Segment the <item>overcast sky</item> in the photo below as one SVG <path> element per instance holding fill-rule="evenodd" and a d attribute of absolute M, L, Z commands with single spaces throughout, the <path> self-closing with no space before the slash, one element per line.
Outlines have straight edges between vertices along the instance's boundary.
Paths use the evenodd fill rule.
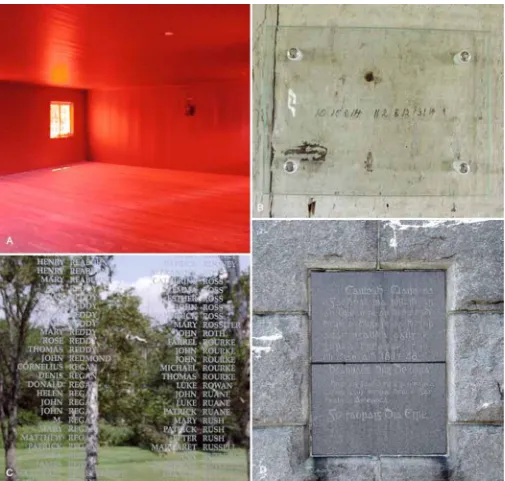
<path fill-rule="evenodd" d="M 153 276 L 160 275 L 181 276 L 193 273 L 198 276 L 214 274 L 223 269 L 223 264 L 217 255 L 115 255 L 114 260 L 116 268 L 112 286 L 113 290 L 132 287 L 142 300 L 141 311 L 162 323 L 166 318 L 167 311 L 161 302 L 162 282 L 153 282 Z M 241 270 L 246 272 L 249 268 L 249 255 L 239 256 Z"/>
<path fill-rule="evenodd" d="M 114 259 L 115 271 L 110 289 L 113 291 L 133 288 L 142 301 L 141 308 L 142 312 L 160 322 L 167 322 L 167 309 L 162 305 L 161 296 L 164 282 L 153 282 L 153 276 L 167 275 L 172 276 L 184 276 L 192 273 L 198 276 L 215 274 L 225 268 L 217 255 L 213 256 L 209 255 L 202 256 L 196 255 L 115 255 Z M 47 325 L 51 319 L 59 319 L 61 323 L 65 317 L 65 304 L 56 304 L 46 297 L 41 301 L 37 310 L 34 314 L 34 321 L 43 325 Z M 249 255 L 239 256 L 241 270 L 246 272 L 249 268 Z"/>

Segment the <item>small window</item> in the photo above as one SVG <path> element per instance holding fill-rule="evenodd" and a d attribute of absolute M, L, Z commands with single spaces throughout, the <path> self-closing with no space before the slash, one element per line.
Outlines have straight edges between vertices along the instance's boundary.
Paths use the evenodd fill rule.
<path fill-rule="evenodd" d="M 60 138 L 71 137 L 74 133 L 73 110 L 73 103 L 67 102 L 51 102 L 50 107 L 50 138 Z"/>

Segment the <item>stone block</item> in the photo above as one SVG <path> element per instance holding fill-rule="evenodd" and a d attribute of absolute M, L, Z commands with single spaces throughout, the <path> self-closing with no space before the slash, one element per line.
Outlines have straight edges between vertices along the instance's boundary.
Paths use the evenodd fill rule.
<path fill-rule="evenodd" d="M 448 459 L 444 456 L 438 457 L 381 457 L 380 461 L 381 465 L 381 481 L 448 481 L 450 473 L 448 466 Z"/>
<path fill-rule="evenodd" d="M 380 222 L 379 249 L 379 262 L 381 267 L 389 269 L 396 268 L 425 268 L 429 266 L 447 269 L 447 307 L 448 311 L 469 310 L 475 311 L 503 309 L 503 221 L 464 220 L 446 221 L 433 220 L 427 221 L 407 221 L 389 220 Z"/>
<path fill-rule="evenodd" d="M 473 421 L 486 422 L 503 422 L 503 377 L 504 373 L 503 342 L 503 314 L 477 313 L 451 315 L 449 319 L 449 335 L 452 381 L 450 385 L 450 421 L 455 422 Z"/>
<path fill-rule="evenodd" d="M 314 463 L 314 473 L 319 481 L 381 481 L 379 467 L 377 458 L 367 457 L 343 457 L 333 458 L 329 457 L 327 458 L 315 458 Z"/>
<path fill-rule="evenodd" d="M 252 346 L 253 356 L 253 420 L 255 424 L 276 423 L 306 423 L 308 416 L 308 388 L 309 376 L 308 321 L 305 315 L 269 315 L 267 316 L 254 316 L 253 321 Z"/>
<path fill-rule="evenodd" d="M 255 428 L 253 431 L 253 475 L 252 479 L 255 481 L 304 481 L 311 476 L 310 470 L 306 470 L 305 463 L 308 457 L 307 446 L 307 431 L 305 427 L 298 426 L 294 427 L 275 427 Z"/>
<path fill-rule="evenodd" d="M 258 220 L 253 222 L 253 308 L 255 312 L 286 311 L 308 311 L 308 268 L 313 267 L 327 268 L 343 266 L 360 268 L 375 268 L 377 258 L 377 223 L 373 221 L 276 221 Z"/>
<path fill-rule="evenodd" d="M 503 468 L 503 426 L 490 426 L 468 425 L 451 425 L 449 429 L 450 457 L 450 463 L 451 481 L 503 481 L 504 477 Z"/>

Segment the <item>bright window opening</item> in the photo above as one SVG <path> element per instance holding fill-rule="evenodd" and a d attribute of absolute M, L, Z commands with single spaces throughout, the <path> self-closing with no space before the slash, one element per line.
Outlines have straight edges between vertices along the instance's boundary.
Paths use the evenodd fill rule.
<path fill-rule="evenodd" d="M 73 103 L 67 102 L 51 102 L 50 107 L 50 138 L 60 138 L 71 137 L 74 133 L 73 110 Z"/>

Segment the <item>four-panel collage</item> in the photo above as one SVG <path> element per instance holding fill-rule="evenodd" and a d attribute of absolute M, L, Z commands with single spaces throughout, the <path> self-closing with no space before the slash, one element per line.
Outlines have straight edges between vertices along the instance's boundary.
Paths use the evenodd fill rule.
<path fill-rule="evenodd" d="M 0 431 L 0 479 L 7 481 L 504 481 L 504 225 L 504 4 L 94 4 L 0 4 Z"/>

